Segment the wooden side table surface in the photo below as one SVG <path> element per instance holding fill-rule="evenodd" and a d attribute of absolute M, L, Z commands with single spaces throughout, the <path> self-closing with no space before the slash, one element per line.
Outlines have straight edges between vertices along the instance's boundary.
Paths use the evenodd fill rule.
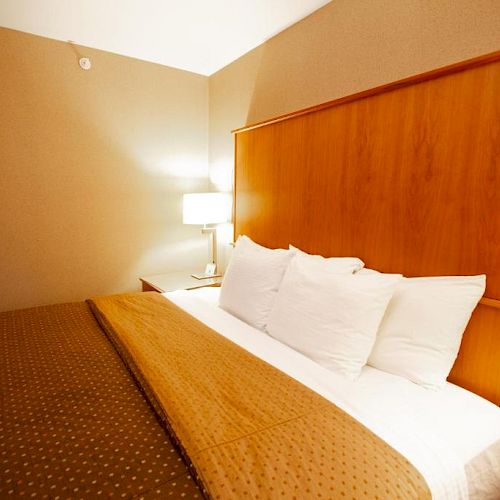
<path fill-rule="evenodd" d="M 222 277 L 211 278 L 207 278 L 199 280 L 191 276 L 189 271 L 182 271 L 180 272 L 175 272 L 142 277 L 139 278 L 142 284 L 142 291 L 156 291 L 161 293 L 178 290 L 186 290 L 210 286 L 219 286 L 222 282 Z"/>

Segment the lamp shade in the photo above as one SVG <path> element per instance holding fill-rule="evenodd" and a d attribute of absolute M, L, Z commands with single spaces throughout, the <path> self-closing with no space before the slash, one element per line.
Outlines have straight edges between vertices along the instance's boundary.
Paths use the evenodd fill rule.
<path fill-rule="evenodd" d="M 228 193 L 194 193 L 190 194 L 184 194 L 183 199 L 183 224 L 211 224 L 227 222 L 230 220 L 231 198 Z"/>

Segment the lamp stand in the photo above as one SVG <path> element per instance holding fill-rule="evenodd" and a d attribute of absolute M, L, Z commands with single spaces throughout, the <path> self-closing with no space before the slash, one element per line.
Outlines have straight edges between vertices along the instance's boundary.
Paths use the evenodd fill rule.
<path fill-rule="evenodd" d="M 197 279 L 205 279 L 219 277 L 222 275 L 217 273 L 217 229 L 214 227 L 207 228 L 205 224 L 202 230 L 202 234 L 211 234 L 211 244 L 212 250 L 211 254 L 212 256 L 211 263 L 208 263 L 203 274 L 192 274 L 191 276 Z"/>

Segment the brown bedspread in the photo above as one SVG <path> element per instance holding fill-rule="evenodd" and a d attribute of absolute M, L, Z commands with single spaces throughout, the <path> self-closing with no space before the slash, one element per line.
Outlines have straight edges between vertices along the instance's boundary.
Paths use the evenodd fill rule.
<path fill-rule="evenodd" d="M 0 498 L 113 498 L 191 498 L 202 497 L 182 460 L 117 354 L 99 327 L 86 304 L 76 303 L 0 313 Z"/>
<path fill-rule="evenodd" d="M 216 333 L 156 293 L 148 293 L 98 298 L 91 301 L 94 312 L 137 376 L 145 385 L 198 474 L 198 479 L 211 497 L 224 499 L 251 498 L 430 498 L 429 489 L 421 475 L 406 459 L 350 416 L 320 396 Z"/>

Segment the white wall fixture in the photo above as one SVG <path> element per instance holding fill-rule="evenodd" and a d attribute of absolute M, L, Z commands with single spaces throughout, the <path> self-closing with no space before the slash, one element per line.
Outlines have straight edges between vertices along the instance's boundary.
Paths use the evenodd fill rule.
<path fill-rule="evenodd" d="M 86 57 L 83 57 L 79 59 L 79 66 L 84 70 L 90 70 L 92 65 L 90 59 Z"/>

